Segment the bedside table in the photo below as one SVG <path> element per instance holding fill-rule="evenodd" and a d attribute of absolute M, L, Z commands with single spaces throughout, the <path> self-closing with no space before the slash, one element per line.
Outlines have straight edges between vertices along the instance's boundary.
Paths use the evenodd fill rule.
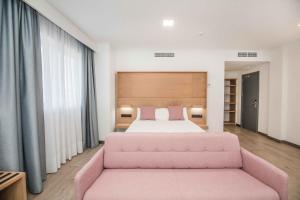
<path fill-rule="evenodd" d="M 198 126 L 201 126 L 199 127 L 207 131 L 208 130 L 208 126 L 205 124 L 198 124 Z"/>
<path fill-rule="evenodd" d="M 117 125 L 116 123 L 115 132 L 125 132 L 130 125 L 130 123 L 118 123 Z"/>

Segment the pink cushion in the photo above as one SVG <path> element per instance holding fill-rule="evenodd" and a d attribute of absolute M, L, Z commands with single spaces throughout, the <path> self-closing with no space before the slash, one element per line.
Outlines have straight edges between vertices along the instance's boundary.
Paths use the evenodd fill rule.
<path fill-rule="evenodd" d="M 183 111 L 183 107 L 181 106 L 170 106 L 168 107 L 169 115 L 169 120 L 184 120 Z"/>
<path fill-rule="evenodd" d="M 126 134 L 122 133 L 113 133 L 106 138 L 105 145 L 104 168 L 152 168 L 214 168 L 242 168 L 242 162 L 239 142 L 237 136 L 229 133 L 203 133 L 199 134 L 179 133 L 174 134 L 170 133 L 157 134 L 145 133 L 130 133 Z"/>
<path fill-rule="evenodd" d="M 198 199 L 213 200 L 280 200 L 276 191 L 239 169 L 105 169 L 101 175 L 85 193 L 84 200 L 176 200 L 194 200 Z"/>
<path fill-rule="evenodd" d="M 140 120 L 155 120 L 155 107 L 151 106 L 144 106 L 140 108 L 141 113 L 140 116 Z"/>

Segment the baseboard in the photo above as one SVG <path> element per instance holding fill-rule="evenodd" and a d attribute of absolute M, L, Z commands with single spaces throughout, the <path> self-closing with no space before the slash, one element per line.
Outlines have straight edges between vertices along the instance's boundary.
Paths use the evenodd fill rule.
<path fill-rule="evenodd" d="M 276 138 L 272 137 L 265 133 L 261 132 L 256 132 L 259 134 L 268 138 L 277 142 L 282 143 L 283 141 L 284 140 L 280 140 Z"/>
<path fill-rule="evenodd" d="M 300 145 L 294 143 L 284 140 L 282 140 L 282 142 L 294 147 L 299 148 L 300 150 Z"/>
<path fill-rule="evenodd" d="M 300 149 L 300 145 L 294 143 L 284 140 L 282 140 L 272 137 L 265 133 L 259 132 L 257 132 L 257 133 L 266 137 L 279 143 L 284 143 L 289 145 Z"/>

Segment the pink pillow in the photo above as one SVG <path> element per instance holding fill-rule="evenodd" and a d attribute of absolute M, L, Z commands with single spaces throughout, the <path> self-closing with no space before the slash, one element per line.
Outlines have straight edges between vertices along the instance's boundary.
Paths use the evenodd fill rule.
<path fill-rule="evenodd" d="M 141 113 L 140 114 L 140 120 L 155 120 L 155 107 L 151 106 L 144 106 L 140 108 Z"/>
<path fill-rule="evenodd" d="M 183 111 L 183 107 L 181 106 L 170 106 L 168 107 L 169 115 L 169 120 L 184 120 Z"/>

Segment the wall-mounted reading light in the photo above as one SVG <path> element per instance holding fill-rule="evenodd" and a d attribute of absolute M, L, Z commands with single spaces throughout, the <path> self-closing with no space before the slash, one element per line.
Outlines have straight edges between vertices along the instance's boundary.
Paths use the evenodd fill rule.
<path fill-rule="evenodd" d="M 203 112 L 203 108 L 200 106 L 194 106 L 191 108 L 191 112 L 192 118 L 202 118 L 203 116 L 202 117 Z"/>
<path fill-rule="evenodd" d="M 131 106 L 121 106 L 120 109 L 121 117 L 132 117 L 133 109 Z"/>

